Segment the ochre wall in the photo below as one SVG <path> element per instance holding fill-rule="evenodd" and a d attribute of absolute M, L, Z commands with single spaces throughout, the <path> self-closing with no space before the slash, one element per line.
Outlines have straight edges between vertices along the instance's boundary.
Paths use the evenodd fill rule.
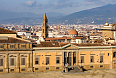
<path fill-rule="evenodd" d="M 102 51 L 98 50 L 97 51 L 93 50 L 94 51 L 90 50 L 92 51 L 83 50 L 85 51 L 79 51 L 79 54 L 78 59 L 80 60 L 78 60 L 80 67 L 81 65 L 84 66 L 85 69 L 110 69 L 111 59 L 111 50 L 105 51 L 105 48 L 103 52 L 103 49 Z M 90 60 L 90 56 L 94 56 L 94 62 L 91 63 Z M 81 59 L 81 56 L 84 56 L 84 63 L 80 63 L 81 61 L 80 57 Z M 100 55 L 103 55 L 103 61 L 101 64 L 100 61 Z M 108 55 L 109 52 L 109 57 Z M 94 67 L 91 67 L 92 66 Z M 101 66 L 101 67 L 100 68 L 100 66 Z"/>
<path fill-rule="evenodd" d="M 34 71 L 49 71 L 58 70 L 62 70 L 62 52 L 58 51 L 60 52 L 50 51 L 45 50 L 47 51 L 43 50 L 45 51 L 39 50 L 41 51 L 34 51 L 33 54 L 33 63 Z M 39 65 L 35 65 L 35 55 L 39 55 Z M 50 57 L 50 64 L 48 65 L 46 65 L 46 57 Z M 60 63 L 58 64 L 56 64 L 56 57 L 60 57 Z M 38 68 L 40 70 L 35 70 L 35 68 Z M 56 67 L 59 67 L 59 69 L 56 69 Z M 46 68 L 49 68 L 49 70 L 46 70 Z"/>

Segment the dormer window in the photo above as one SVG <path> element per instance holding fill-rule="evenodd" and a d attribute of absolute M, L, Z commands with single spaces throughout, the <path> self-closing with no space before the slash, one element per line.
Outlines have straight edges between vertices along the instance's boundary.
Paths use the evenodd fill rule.
<path fill-rule="evenodd" d="M 52 43 L 52 45 L 55 45 L 55 43 Z"/>
<path fill-rule="evenodd" d="M 21 45 L 21 48 L 26 48 L 26 45 Z"/>
<path fill-rule="evenodd" d="M 15 45 L 10 45 L 10 48 L 15 48 Z"/>
<path fill-rule="evenodd" d="M 3 45 L 0 45 L 0 48 L 3 48 Z"/>

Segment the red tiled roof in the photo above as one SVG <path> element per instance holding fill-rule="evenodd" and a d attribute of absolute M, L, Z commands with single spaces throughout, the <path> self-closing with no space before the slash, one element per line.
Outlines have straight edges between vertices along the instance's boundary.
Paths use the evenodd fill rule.
<path fill-rule="evenodd" d="M 60 47 L 59 43 L 56 41 L 47 41 L 43 42 L 40 42 L 40 44 L 33 44 L 34 47 Z"/>
<path fill-rule="evenodd" d="M 33 43 L 37 43 L 36 40 L 31 39 L 27 39 Z"/>
<path fill-rule="evenodd" d="M 76 35 L 79 33 L 74 29 L 73 29 L 69 32 L 70 36 L 71 34 Z"/>
<path fill-rule="evenodd" d="M 0 28 L 0 34 L 16 34 L 16 32 L 9 30 L 2 28 Z"/>
<path fill-rule="evenodd" d="M 70 37 L 62 37 L 58 38 L 48 38 L 44 39 L 48 41 L 49 40 L 60 40 L 69 39 L 73 39 Z"/>
<path fill-rule="evenodd" d="M 77 37 L 74 39 L 82 39 L 84 37 Z"/>
<path fill-rule="evenodd" d="M 70 43 L 62 42 L 58 44 L 60 44 L 60 46 L 64 46 Z"/>
<path fill-rule="evenodd" d="M 7 38 L 9 39 L 0 39 L 0 43 L 29 43 L 29 42 L 21 40 L 16 38 L 10 37 Z"/>
<path fill-rule="evenodd" d="M 73 45 L 80 46 L 110 46 L 107 44 L 95 43 L 91 44 L 93 43 L 86 44 L 88 43 L 75 44 L 77 43 L 72 43 Z"/>

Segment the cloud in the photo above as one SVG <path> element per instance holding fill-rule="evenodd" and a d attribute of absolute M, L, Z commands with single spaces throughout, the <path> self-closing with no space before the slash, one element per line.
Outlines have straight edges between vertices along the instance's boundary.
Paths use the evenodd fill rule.
<path fill-rule="evenodd" d="M 86 5 L 91 5 L 95 3 L 96 2 L 86 2 Z"/>
<path fill-rule="evenodd" d="M 106 1 L 108 0 L 86 0 L 86 3 L 84 4 L 89 5 L 103 5 L 110 4 L 110 0 Z"/>
<path fill-rule="evenodd" d="M 36 6 L 36 1 L 28 1 L 24 3 L 23 4 L 23 5 L 28 6 Z"/>
<path fill-rule="evenodd" d="M 51 8 L 54 9 L 59 9 L 69 7 L 75 7 L 81 5 L 77 2 L 73 2 L 69 0 L 60 0 L 55 3 L 48 3 L 46 4 L 36 3 L 36 1 L 28 1 L 23 4 L 24 5 L 28 7 L 36 8 L 41 9 Z"/>

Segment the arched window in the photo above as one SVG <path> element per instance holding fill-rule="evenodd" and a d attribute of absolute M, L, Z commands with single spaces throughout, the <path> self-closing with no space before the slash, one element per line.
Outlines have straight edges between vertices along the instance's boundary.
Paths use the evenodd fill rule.
<path fill-rule="evenodd" d="M 44 34 L 44 30 L 43 28 L 43 32 Z"/>
<path fill-rule="evenodd" d="M 113 58 L 116 58 L 116 52 L 113 53 Z"/>

